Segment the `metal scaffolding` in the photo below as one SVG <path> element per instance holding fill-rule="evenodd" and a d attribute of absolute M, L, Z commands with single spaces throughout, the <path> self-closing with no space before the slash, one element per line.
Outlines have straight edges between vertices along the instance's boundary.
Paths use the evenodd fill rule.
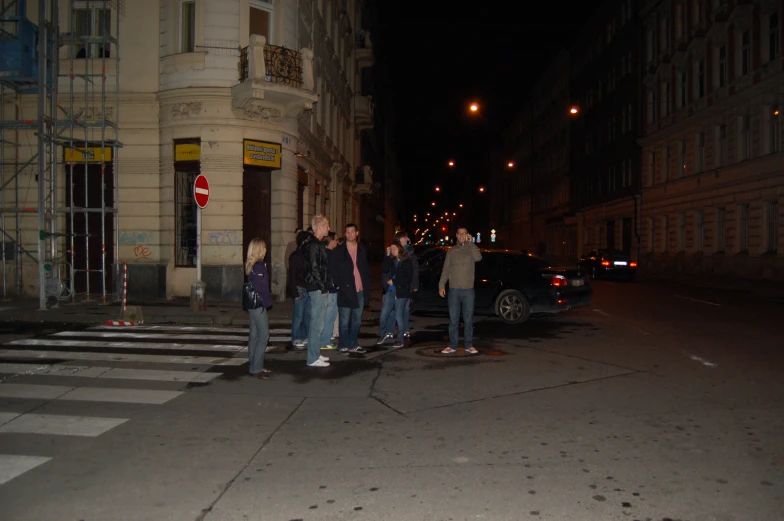
<path fill-rule="evenodd" d="M 28 20 L 26 0 L 0 0 L 0 212 L 2 273 L 0 277 L 3 299 L 37 292 L 41 311 L 60 301 L 89 300 L 98 296 L 103 303 L 117 297 L 111 286 L 112 266 L 107 261 L 107 243 L 111 248 L 111 264 L 117 261 L 118 150 L 121 146 L 117 124 L 119 112 L 119 20 L 124 8 L 122 0 L 67 0 L 67 9 L 61 10 L 59 0 L 37 0 L 37 25 Z M 23 276 L 35 266 L 37 285 L 27 284 Z M 67 33 L 61 30 L 60 17 L 67 13 Z M 29 194 L 35 181 L 38 185 L 35 199 Z M 68 70 L 61 74 L 61 66 L 67 63 Z"/>

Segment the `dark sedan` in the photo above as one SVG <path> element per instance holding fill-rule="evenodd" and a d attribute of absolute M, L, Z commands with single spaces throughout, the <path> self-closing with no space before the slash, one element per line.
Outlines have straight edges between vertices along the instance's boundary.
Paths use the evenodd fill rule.
<path fill-rule="evenodd" d="M 476 264 L 475 277 L 475 315 L 496 315 L 508 323 L 523 323 L 533 314 L 556 314 L 576 307 L 590 305 L 592 297 L 592 289 L 588 283 L 585 271 L 580 269 L 555 267 L 543 260 L 521 252 L 506 250 L 481 250 L 482 260 Z M 443 248 L 437 253 L 431 253 L 425 263 L 420 263 L 420 289 L 416 298 L 416 311 L 448 312 L 447 299 L 439 296 L 438 285 L 447 249 Z"/>
<path fill-rule="evenodd" d="M 631 260 L 629 254 L 619 250 L 603 249 L 597 249 L 589 252 L 580 259 L 577 264 L 578 268 L 583 268 L 590 274 L 591 278 L 595 279 L 607 276 L 620 276 L 629 280 L 634 279 L 636 273 L 637 263 Z"/>

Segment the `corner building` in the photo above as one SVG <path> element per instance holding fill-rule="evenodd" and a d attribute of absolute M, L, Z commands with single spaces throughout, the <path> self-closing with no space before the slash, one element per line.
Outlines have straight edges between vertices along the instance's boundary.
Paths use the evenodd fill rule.
<path fill-rule="evenodd" d="M 285 295 L 284 251 L 297 226 L 307 227 L 315 213 L 328 215 L 333 230 L 340 232 L 347 222 L 360 222 L 361 206 L 376 196 L 372 165 L 363 164 L 362 135 L 373 132 L 374 109 L 369 90 L 373 53 L 362 0 L 137 0 L 131 1 L 55 1 L 61 41 L 72 44 L 60 46 L 58 105 L 69 107 L 72 127 L 89 127 L 90 120 L 100 119 L 106 146 L 101 154 L 94 130 L 76 132 L 80 137 L 53 151 L 56 207 L 88 207 L 106 217 L 105 226 L 92 226 L 89 241 L 78 242 L 89 222 L 87 209 L 76 209 L 77 219 L 52 212 L 51 235 L 43 248 L 56 260 L 49 276 L 68 298 L 110 298 L 119 292 L 122 262 L 128 262 L 128 297 L 141 300 L 188 296 L 196 274 L 196 252 L 200 248 L 208 300 L 238 300 L 244 278 L 242 265 L 249 241 L 258 236 L 267 242 L 272 293 L 281 300 Z M 16 142 L 35 141 L 33 130 L 11 126 L 9 115 L 20 121 L 36 119 L 37 94 L 5 82 L 3 132 L 15 131 Z M 5 265 L 4 287 L 9 293 L 38 294 L 39 282 L 28 275 L 20 282 L 19 273 L 36 271 L 35 256 L 20 255 Z M 35 251 L 38 227 L 34 215 L 20 214 L 21 226 L 6 217 L 3 227 L 17 239 L 14 246 Z M 200 173 L 210 181 L 209 204 L 202 210 L 201 235 L 197 236 L 193 182 Z M 109 93 L 75 82 L 74 72 L 99 70 Z M 35 191 L 18 191 L 14 202 L 4 199 L 4 211 L 34 203 Z M 3 146 L 6 163 L 23 164 L 27 148 Z M 80 176 L 65 173 L 83 168 L 113 173 L 109 176 L 83 176 L 87 188 L 74 183 Z M 71 194 L 82 189 L 100 194 L 102 185 L 107 197 L 74 202 Z M 31 171 L 17 175 L 21 186 L 35 173 Z M 26 14 L 36 24 L 37 14 L 28 8 Z M 106 51 L 90 42 L 106 41 Z"/>

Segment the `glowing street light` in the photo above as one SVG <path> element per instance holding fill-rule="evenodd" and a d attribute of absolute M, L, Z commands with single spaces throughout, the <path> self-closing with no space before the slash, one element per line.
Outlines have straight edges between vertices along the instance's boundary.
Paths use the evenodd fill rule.
<path fill-rule="evenodd" d="M 437 204 L 435 202 L 431 202 L 431 206 L 435 206 Z"/>
<path fill-rule="evenodd" d="M 463 208 L 463 204 L 461 202 L 459 205 L 460 208 Z"/>
<path fill-rule="evenodd" d="M 577 115 L 579 112 L 579 107 L 575 105 L 570 107 L 569 111 L 571 115 Z"/>
<path fill-rule="evenodd" d="M 450 167 L 454 167 L 455 163 L 453 160 L 451 160 L 448 162 L 448 166 Z"/>
<path fill-rule="evenodd" d="M 474 102 L 470 104 L 469 109 L 472 113 L 474 113 L 478 112 L 479 108 L 478 104 L 475 102 Z"/>
<path fill-rule="evenodd" d="M 507 167 L 509 168 L 513 168 L 515 164 L 513 163 L 515 162 L 510 161 L 507 163 Z"/>
<path fill-rule="evenodd" d="M 483 192 L 481 193 L 485 192 L 485 188 L 483 187 L 479 187 L 479 192 Z"/>
<path fill-rule="evenodd" d="M 437 193 L 438 192 L 441 190 L 439 186 L 435 186 L 434 189 Z"/>

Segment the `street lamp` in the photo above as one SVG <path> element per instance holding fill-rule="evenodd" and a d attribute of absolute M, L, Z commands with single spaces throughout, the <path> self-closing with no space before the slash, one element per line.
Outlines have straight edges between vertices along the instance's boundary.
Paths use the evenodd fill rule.
<path fill-rule="evenodd" d="M 579 112 L 579 107 L 575 105 L 574 105 L 570 107 L 569 112 L 572 115 L 577 115 Z"/>
<path fill-rule="evenodd" d="M 452 160 L 451 159 L 448 163 L 449 168 L 450 167 L 454 167 L 455 166 L 455 162 Z"/>
<path fill-rule="evenodd" d="M 479 108 L 479 106 L 476 102 L 472 102 L 469 107 L 469 110 L 473 113 L 474 113 L 478 112 Z"/>
<path fill-rule="evenodd" d="M 461 202 L 459 205 L 460 208 L 463 208 L 463 204 Z"/>
<path fill-rule="evenodd" d="M 435 186 L 434 189 L 437 193 L 438 192 L 440 191 L 440 187 L 439 186 Z"/>
<path fill-rule="evenodd" d="M 485 189 L 482 185 L 482 187 L 479 187 L 479 192 L 483 193 L 484 191 L 485 193 Z"/>
<path fill-rule="evenodd" d="M 431 206 L 435 206 L 437 204 L 435 202 L 431 202 Z"/>
<path fill-rule="evenodd" d="M 510 168 L 514 168 L 514 162 L 510 161 L 507 163 L 507 167 Z"/>

